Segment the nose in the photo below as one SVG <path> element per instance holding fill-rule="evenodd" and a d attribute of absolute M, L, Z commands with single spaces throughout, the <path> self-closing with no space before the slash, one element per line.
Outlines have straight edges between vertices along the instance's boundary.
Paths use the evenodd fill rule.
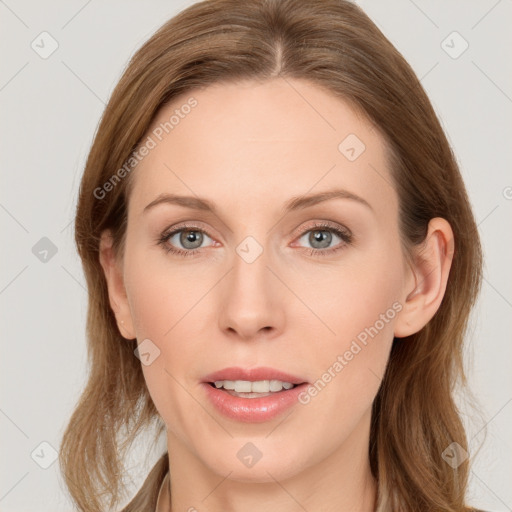
<path fill-rule="evenodd" d="M 285 291 L 283 285 L 275 275 L 276 271 L 270 261 L 266 251 L 265 250 L 253 261 L 245 257 L 243 252 L 234 254 L 232 269 L 225 278 L 220 289 L 219 305 L 220 311 L 219 318 L 220 328 L 226 335 L 248 341 L 262 337 L 271 338 L 276 337 L 283 329 L 285 320 L 284 315 Z"/>

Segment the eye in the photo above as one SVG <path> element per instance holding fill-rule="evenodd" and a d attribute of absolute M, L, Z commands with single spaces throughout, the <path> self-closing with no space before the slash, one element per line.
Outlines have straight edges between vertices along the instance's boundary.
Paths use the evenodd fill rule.
<path fill-rule="evenodd" d="M 352 233 L 346 228 L 328 223 L 324 222 L 317 222 L 309 229 L 303 232 L 299 240 L 305 239 L 306 243 L 311 244 L 311 248 L 303 247 L 311 256 L 316 255 L 326 256 L 346 247 L 352 243 L 353 239 Z M 212 240 L 205 230 L 196 226 L 180 225 L 170 231 L 166 231 L 157 239 L 157 243 L 162 246 L 167 253 L 173 253 L 182 256 L 192 256 L 199 252 L 203 247 L 203 243 L 208 239 Z M 336 237 L 343 242 L 333 247 L 330 245 L 336 241 Z"/>
<path fill-rule="evenodd" d="M 202 229 L 192 226 L 181 226 L 169 232 L 164 232 L 158 240 L 158 243 L 162 245 L 166 251 L 177 254 L 187 256 L 193 255 L 198 252 L 206 238 L 210 238 L 208 234 Z"/>
<path fill-rule="evenodd" d="M 313 229 L 309 229 L 303 233 L 299 240 L 304 240 L 312 246 L 308 251 L 310 255 L 329 255 L 343 248 L 352 243 L 352 233 L 345 228 L 334 226 L 328 223 L 315 223 Z M 340 239 L 343 242 L 332 248 L 331 243 L 336 242 L 336 238 Z"/>

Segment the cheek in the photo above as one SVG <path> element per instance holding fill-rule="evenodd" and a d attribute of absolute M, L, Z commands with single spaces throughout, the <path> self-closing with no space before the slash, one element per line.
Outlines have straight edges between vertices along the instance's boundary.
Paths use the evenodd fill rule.
<path fill-rule="evenodd" d="M 197 354 L 197 347 L 191 344 L 192 332 L 187 330 L 188 316 L 201 295 L 200 290 L 195 289 L 192 283 L 183 279 L 175 269 L 163 268 L 161 263 L 166 259 L 155 255 L 132 250 L 125 263 L 125 279 L 133 323 L 139 346 L 139 352 L 143 352 L 142 346 L 150 353 L 150 364 L 141 363 L 143 372 L 149 392 L 157 409 L 168 425 L 171 418 L 166 418 L 167 412 L 172 410 L 174 421 L 183 409 L 177 406 L 180 400 L 186 400 L 188 395 L 182 397 L 182 386 L 189 387 L 182 370 L 177 374 L 178 370 L 190 367 Z"/>
<path fill-rule="evenodd" d="M 145 280 L 138 289 L 138 295 L 133 305 L 136 315 L 136 330 L 139 343 L 147 339 L 151 340 L 151 345 L 158 355 L 150 365 L 141 365 L 149 393 L 167 428 L 179 435 L 182 430 L 179 426 L 188 424 L 190 412 L 201 413 L 194 409 L 198 405 L 192 398 L 194 391 L 192 374 L 186 370 L 197 366 L 197 355 L 200 350 L 194 340 L 195 336 L 187 320 L 187 311 L 183 309 L 185 304 L 189 304 L 181 295 L 170 292 L 161 280 L 152 284 L 150 280 Z"/>
<path fill-rule="evenodd" d="M 401 282 L 401 259 L 392 251 L 373 251 L 366 259 L 363 255 L 329 280 L 317 280 L 322 284 L 308 295 L 309 304 L 315 304 L 315 312 L 323 321 L 322 335 L 316 344 L 322 348 L 311 353 L 312 364 L 317 370 L 319 400 L 313 399 L 336 411 L 341 416 L 352 417 L 359 406 L 362 411 L 371 404 L 384 374 L 393 339 L 395 321 L 402 307 L 399 301 Z"/>
<path fill-rule="evenodd" d="M 197 287 L 198 283 L 183 278 L 183 273 L 178 265 L 170 265 L 166 259 L 164 249 L 154 248 L 145 251 L 132 248 L 126 260 L 125 267 L 126 274 L 125 278 L 131 311 L 137 338 L 141 339 L 148 338 L 162 341 L 171 335 L 175 325 L 184 317 L 197 300 L 199 291 Z"/>
<path fill-rule="evenodd" d="M 209 433 L 202 430 L 204 426 L 194 420 L 206 413 L 195 397 L 199 394 L 198 379 L 211 351 L 210 342 L 211 329 L 217 316 L 215 312 L 216 303 L 209 293 L 219 278 L 217 273 L 199 272 L 198 267 L 180 265 L 177 259 L 168 258 L 164 250 L 138 250 L 134 243 L 125 261 L 125 279 L 135 331 L 139 344 L 148 338 L 156 347 L 159 354 L 150 365 L 141 364 L 147 387 L 154 404 L 168 429 L 181 439 L 208 437 Z"/>
<path fill-rule="evenodd" d="M 338 269 L 328 268 L 323 274 L 317 272 L 315 276 L 306 282 L 303 289 L 307 290 L 305 300 L 317 318 L 311 315 L 311 321 L 322 327 L 322 337 L 332 349 L 342 349 L 360 334 L 359 339 L 364 340 L 365 329 L 375 327 L 385 337 L 392 336 L 397 310 L 402 308 L 396 304 L 401 292 L 402 274 L 401 258 L 393 256 L 392 252 L 381 251 L 363 254 L 352 259 Z M 318 322 L 318 318 L 322 320 L 323 326 Z"/>

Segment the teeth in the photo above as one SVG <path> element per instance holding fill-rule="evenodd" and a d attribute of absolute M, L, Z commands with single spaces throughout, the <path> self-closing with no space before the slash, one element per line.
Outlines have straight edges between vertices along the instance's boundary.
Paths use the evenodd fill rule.
<path fill-rule="evenodd" d="M 244 392 L 247 393 L 252 392 L 252 382 L 248 381 L 234 381 L 234 391 L 238 393 Z"/>
<path fill-rule="evenodd" d="M 223 381 L 217 381 L 214 383 L 216 388 L 223 388 L 227 390 L 232 390 L 238 393 L 259 393 L 278 392 L 283 389 L 287 390 L 296 386 L 291 383 L 277 380 L 249 381 L 238 380 L 236 381 L 225 380 Z"/>

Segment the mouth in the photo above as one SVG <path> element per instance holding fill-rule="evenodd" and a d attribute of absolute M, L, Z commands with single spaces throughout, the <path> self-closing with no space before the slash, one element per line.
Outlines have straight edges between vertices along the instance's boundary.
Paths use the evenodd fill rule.
<path fill-rule="evenodd" d="M 286 390 L 292 389 L 297 386 L 306 383 L 305 379 L 280 370 L 268 367 L 260 367 L 249 369 L 238 367 L 229 367 L 212 373 L 206 376 L 203 381 L 218 389 L 235 393 L 256 394 L 262 394 L 277 393 Z"/>
<path fill-rule="evenodd" d="M 224 369 L 206 376 L 202 382 L 206 395 L 219 412 L 237 421 L 256 423 L 270 420 L 298 402 L 298 396 L 308 385 L 307 381 L 303 378 L 271 368 L 266 368 L 245 369 L 234 367 Z"/>
<path fill-rule="evenodd" d="M 251 399 L 256 398 L 260 398 L 277 394 L 294 388 L 303 383 L 295 384 L 289 382 L 277 380 L 266 380 L 254 381 L 238 380 L 234 381 L 230 380 L 219 380 L 214 382 L 207 382 L 210 386 L 226 392 L 230 395 L 242 398 L 247 398 Z"/>

